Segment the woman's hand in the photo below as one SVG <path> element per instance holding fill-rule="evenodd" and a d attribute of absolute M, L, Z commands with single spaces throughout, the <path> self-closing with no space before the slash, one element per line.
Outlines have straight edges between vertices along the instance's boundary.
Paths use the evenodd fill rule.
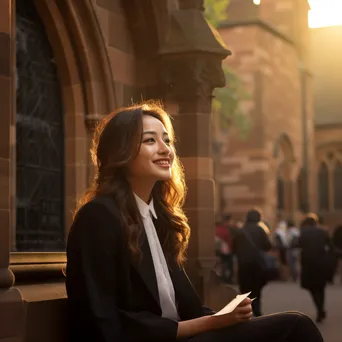
<path fill-rule="evenodd" d="M 211 325 L 212 323 L 212 329 L 217 329 L 232 325 L 250 320 L 253 314 L 252 309 L 252 304 L 251 306 L 252 301 L 250 298 L 246 298 L 239 304 L 233 312 L 224 315 L 218 316 L 212 316 Z"/>
<path fill-rule="evenodd" d="M 252 301 L 250 298 L 246 298 L 245 300 L 241 302 L 239 306 L 231 313 L 219 316 L 205 316 L 193 319 L 186 321 L 182 321 L 178 323 L 177 338 L 180 338 L 198 335 L 199 334 L 205 332 L 222 328 L 239 323 L 247 321 L 252 317 L 252 307 L 251 305 Z"/>

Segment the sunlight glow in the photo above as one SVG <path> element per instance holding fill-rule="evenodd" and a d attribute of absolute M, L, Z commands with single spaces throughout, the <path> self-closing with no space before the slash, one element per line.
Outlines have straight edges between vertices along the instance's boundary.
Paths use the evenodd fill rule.
<path fill-rule="evenodd" d="M 342 0 L 309 0 L 309 2 L 311 9 L 309 12 L 309 27 L 312 28 L 331 26 L 342 25 Z"/>

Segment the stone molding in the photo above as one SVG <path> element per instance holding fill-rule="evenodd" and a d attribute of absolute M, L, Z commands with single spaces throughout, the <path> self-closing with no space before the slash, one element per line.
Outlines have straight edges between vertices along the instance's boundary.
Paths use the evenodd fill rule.
<path fill-rule="evenodd" d="M 230 28 L 248 26 L 257 26 L 286 42 L 291 45 L 296 46 L 296 43 L 289 37 L 285 34 L 280 31 L 274 26 L 260 19 L 254 19 L 250 20 L 246 20 L 230 21 L 223 22 L 219 25 L 219 29 Z"/>
<path fill-rule="evenodd" d="M 173 99 L 179 101 L 189 101 L 195 98 L 206 99 L 211 100 L 214 88 L 225 86 L 225 80 L 221 64 L 221 59 L 215 59 L 211 56 L 203 55 L 194 56 L 191 55 L 180 58 L 169 57 L 164 64 L 163 71 L 163 77 L 164 93 L 166 97 L 172 96 Z"/>

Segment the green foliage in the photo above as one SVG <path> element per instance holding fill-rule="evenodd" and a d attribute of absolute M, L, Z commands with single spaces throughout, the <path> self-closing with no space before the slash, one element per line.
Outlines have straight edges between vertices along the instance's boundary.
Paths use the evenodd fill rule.
<path fill-rule="evenodd" d="M 238 127 L 241 139 L 246 139 L 250 129 L 250 120 L 245 115 L 241 109 L 241 102 L 250 98 L 250 96 L 246 91 L 239 77 L 231 70 L 224 65 L 223 69 L 226 81 L 226 87 L 215 89 L 213 103 L 213 115 L 218 116 L 217 120 L 213 120 L 218 122 L 222 133 L 226 132 L 231 125 Z M 205 10 L 205 14 L 207 19 L 213 27 L 217 28 L 220 23 L 228 18 L 227 10 L 230 0 L 204 0 Z"/>
<path fill-rule="evenodd" d="M 219 23 L 227 19 L 227 12 L 226 10 L 229 4 L 230 0 L 205 0 L 204 2 L 206 19 L 215 27 L 216 27 L 220 24 Z"/>
<path fill-rule="evenodd" d="M 223 88 L 216 88 L 214 92 L 214 97 L 212 105 L 214 115 L 219 115 L 218 120 L 221 131 L 225 133 L 232 124 L 236 125 L 239 129 L 241 138 L 246 139 L 250 129 L 250 120 L 246 117 L 241 108 L 241 102 L 250 99 L 250 95 L 246 91 L 239 77 L 231 70 L 224 65 L 223 69 L 226 80 L 226 86 Z"/>

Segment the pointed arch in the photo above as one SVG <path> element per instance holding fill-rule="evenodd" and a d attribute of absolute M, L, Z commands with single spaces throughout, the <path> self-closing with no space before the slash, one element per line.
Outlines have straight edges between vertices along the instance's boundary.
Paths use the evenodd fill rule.
<path fill-rule="evenodd" d="M 286 133 L 281 133 L 276 140 L 274 147 L 273 154 L 273 158 L 278 158 L 280 153 L 280 151 L 282 151 L 285 157 L 286 161 L 291 162 L 296 162 L 295 157 L 294 148 L 291 140 L 288 134 Z"/>
<path fill-rule="evenodd" d="M 74 102 L 79 101 L 80 94 L 71 92 L 79 86 L 82 86 L 85 119 L 94 120 L 111 111 L 115 108 L 115 94 L 112 73 L 105 44 L 92 2 L 91 0 L 76 1 L 60 0 L 35 0 L 36 5 L 45 26 L 56 56 L 57 66 L 63 86 L 69 90 L 68 97 L 75 95 Z"/>

